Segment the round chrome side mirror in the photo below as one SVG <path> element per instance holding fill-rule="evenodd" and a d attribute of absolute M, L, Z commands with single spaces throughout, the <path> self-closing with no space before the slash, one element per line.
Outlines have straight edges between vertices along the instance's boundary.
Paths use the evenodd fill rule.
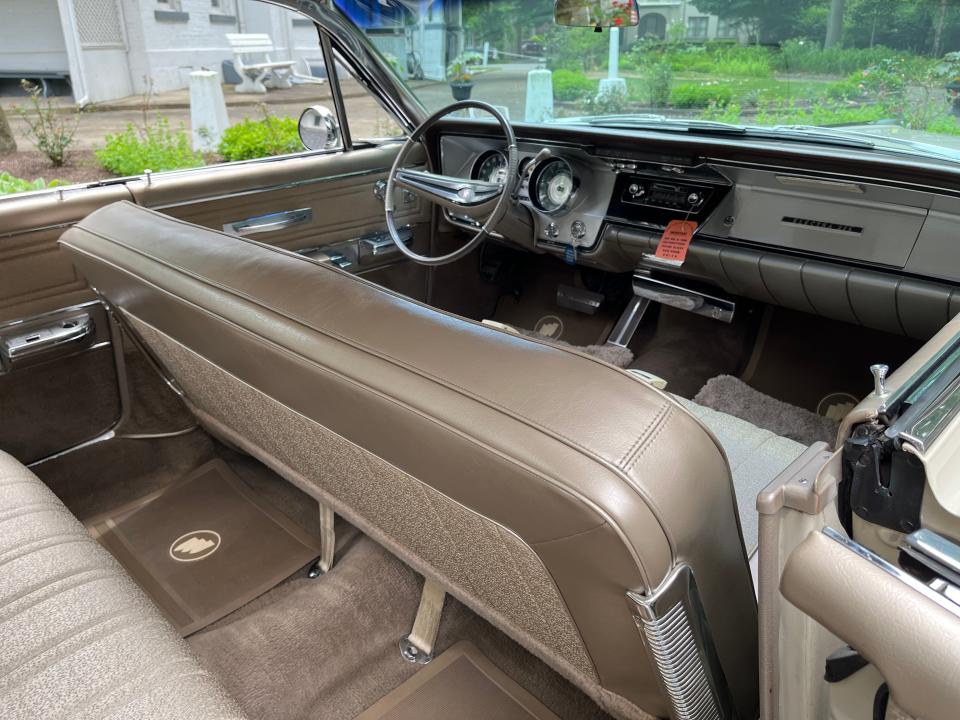
<path fill-rule="evenodd" d="M 332 149 L 340 147 L 342 141 L 340 129 L 337 119 L 334 113 L 324 106 L 316 105 L 305 109 L 299 118 L 298 127 L 299 134 L 302 144 L 308 150 L 317 150 Z"/>

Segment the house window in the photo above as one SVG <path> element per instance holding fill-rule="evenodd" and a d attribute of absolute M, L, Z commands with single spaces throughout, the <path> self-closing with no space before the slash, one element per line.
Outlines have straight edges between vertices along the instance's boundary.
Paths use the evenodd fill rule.
<path fill-rule="evenodd" d="M 717 29 L 717 37 L 726 39 L 729 38 L 736 38 L 737 34 L 736 24 L 730 19 L 722 18 L 718 20 Z"/>
<path fill-rule="evenodd" d="M 157 0 L 157 4 L 159 5 L 161 10 L 177 11 L 181 11 L 181 0 Z"/>
<path fill-rule="evenodd" d="M 706 39 L 708 35 L 709 16 L 690 17 L 687 24 L 688 32 L 688 38 L 696 40 Z"/>
<path fill-rule="evenodd" d="M 666 17 L 659 13 L 647 13 L 641 17 L 638 26 L 639 38 L 650 37 L 660 39 L 664 39 L 666 34 Z"/>

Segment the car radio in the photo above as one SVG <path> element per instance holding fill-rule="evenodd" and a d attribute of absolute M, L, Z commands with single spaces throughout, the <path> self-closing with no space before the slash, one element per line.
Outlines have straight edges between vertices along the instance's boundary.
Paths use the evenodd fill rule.
<path fill-rule="evenodd" d="M 696 182 L 686 179 L 622 173 L 618 175 L 608 211 L 608 217 L 632 223 L 641 223 L 658 227 L 665 227 L 669 220 L 686 217 L 701 224 L 717 205 L 729 189 L 728 185 L 714 184 L 706 182 Z"/>
<path fill-rule="evenodd" d="M 623 202 L 657 208 L 686 211 L 696 211 L 709 197 L 711 189 L 698 185 L 675 183 L 637 177 L 630 177 L 624 185 L 621 198 Z"/>

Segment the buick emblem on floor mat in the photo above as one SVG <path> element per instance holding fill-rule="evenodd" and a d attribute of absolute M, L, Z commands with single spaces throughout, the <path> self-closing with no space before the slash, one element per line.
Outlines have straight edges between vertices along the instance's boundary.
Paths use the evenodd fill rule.
<path fill-rule="evenodd" d="M 184 562 L 190 562 L 200 560 L 210 556 L 218 549 L 221 543 L 221 537 L 217 532 L 209 530 L 195 530 L 181 536 L 171 544 L 169 551 L 170 557 L 177 561 Z"/>
<path fill-rule="evenodd" d="M 559 339 L 563 332 L 564 327 L 560 318 L 554 315 L 548 315 L 539 319 L 534 328 L 534 331 L 541 336 L 550 339 Z"/>

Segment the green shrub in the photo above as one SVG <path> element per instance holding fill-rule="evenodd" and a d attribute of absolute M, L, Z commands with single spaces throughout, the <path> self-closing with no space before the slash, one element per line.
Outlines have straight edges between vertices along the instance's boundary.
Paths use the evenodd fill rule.
<path fill-rule="evenodd" d="M 827 49 L 821 48 L 819 42 L 801 38 L 784 41 L 780 47 L 780 51 L 776 58 L 777 67 L 784 72 L 829 75 L 847 75 L 880 62 L 904 56 L 905 54 L 880 45 L 869 48 L 852 48 L 834 47 Z"/>
<path fill-rule="evenodd" d="M 586 77 L 583 73 L 564 69 L 558 69 L 553 72 L 553 91 L 555 99 L 562 101 L 575 101 L 586 95 L 596 93 L 597 83 Z"/>
<path fill-rule="evenodd" d="M 729 77 L 769 77 L 772 71 L 771 64 L 771 53 L 766 47 L 732 45 L 728 44 L 717 44 L 708 46 L 698 45 L 680 47 L 669 52 L 669 61 L 674 71 L 681 73 L 701 73 Z"/>
<path fill-rule="evenodd" d="M 722 49 L 713 54 L 713 72 L 717 75 L 724 77 L 769 77 L 772 72 L 770 51 L 766 47 L 748 46 L 736 46 Z"/>
<path fill-rule="evenodd" d="M 137 175 L 149 169 L 155 172 L 201 166 L 204 162 L 202 154 L 192 149 L 190 135 L 181 127 L 172 130 L 166 117 L 159 116 L 153 125 L 147 124 L 141 129 L 130 123 L 122 133 L 106 135 L 104 148 L 95 151 L 95 155 L 103 168 L 119 176 Z"/>
<path fill-rule="evenodd" d="M 828 83 L 824 90 L 824 96 L 832 100 L 848 100 L 859 97 L 863 94 L 863 89 L 857 79 L 853 78 L 845 80 Z"/>
<path fill-rule="evenodd" d="M 611 90 L 601 94 L 589 94 L 581 98 L 578 104 L 579 109 L 584 115 L 597 116 L 623 114 L 628 108 L 628 95 L 621 91 Z"/>
<path fill-rule="evenodd" d="M 724 106 L 719 106 L 715 103 L 710 103 L 703 111 L 700 116 L 701 119 L 705 120 L 735 124 L 741 121 L 741 106 L 736 103 L 730 103 Z"/>
<path fill-rule="evenodd" d="M 684 83 L 675 86 L 672 90 L 670 97 L 672 105 L 679 108 L 705 108 L 712 104 L 718 107 L 727 106 L 733 99 L 734 95 L 733 91 L 729 86 L 720 84 L 708 84 Z"/>
<path fill-rule="evenodd" d="M 960 135 L 960 123 L 958 123 L 957 118 L 951 115 L 942 115 L 931 120 L 926 127 L 925 130 L 932 133 L 950 135 L 956 136 Z"/>
<path fill-rule="evenodd" d="M 79 112 L 61 113 L 58 109 L 55 99 L 51 97 L 44 97 L 40 86 L 22 79 L 20 85 L 30 98 L 30 110 L 18 107 L 16 110 L 26 123 L 29 129 L 29 134 L 37 149 L 48 158 L 53 166 L 58 167 L 63 165 L 67 149 L 72 145 L 79 122 Z"/>
<path fill-rule="evenodd" d="M 279 155 L 302 151 L 303 147 L 299 137 L 297 120 L 289 117 L 279 118 L 268 115 L 262 120 L 246 119 L 225 131 L 218 149 L 223 158 L 228 161 L 245 160 Z"/>
<path fill-rule="evenodd" d="M 673 70 L 670 63 L 664 59 L 657 61 L 651 59 L 643 68 L 642 77 L 638 80 L 632 80 L 628 82 L 628 93 L 630 99 L 651 107 L 665 107 L 669 102 L 673 80 Z"/>
<path fill-rule="evenodd" d="M 808 107 L 801 106 L 795 101 L 773 103 L 759 109 L 754 123 L 758 125 L 809 125 L 824 126 L 868 123 L 896 116 L 889 109 L 880 104 L 852 106 L 828 102 L 817 103 Z"/>
<path fill-rule="evenodd" d="M 0 172 L 0 195 L 29 191 L 40 190 L 69 184 L 61 180 L 53 180 L 48 183 L 41 178 L 31 181 L 24 179 L 18 178 L 7 172 Z"/>

